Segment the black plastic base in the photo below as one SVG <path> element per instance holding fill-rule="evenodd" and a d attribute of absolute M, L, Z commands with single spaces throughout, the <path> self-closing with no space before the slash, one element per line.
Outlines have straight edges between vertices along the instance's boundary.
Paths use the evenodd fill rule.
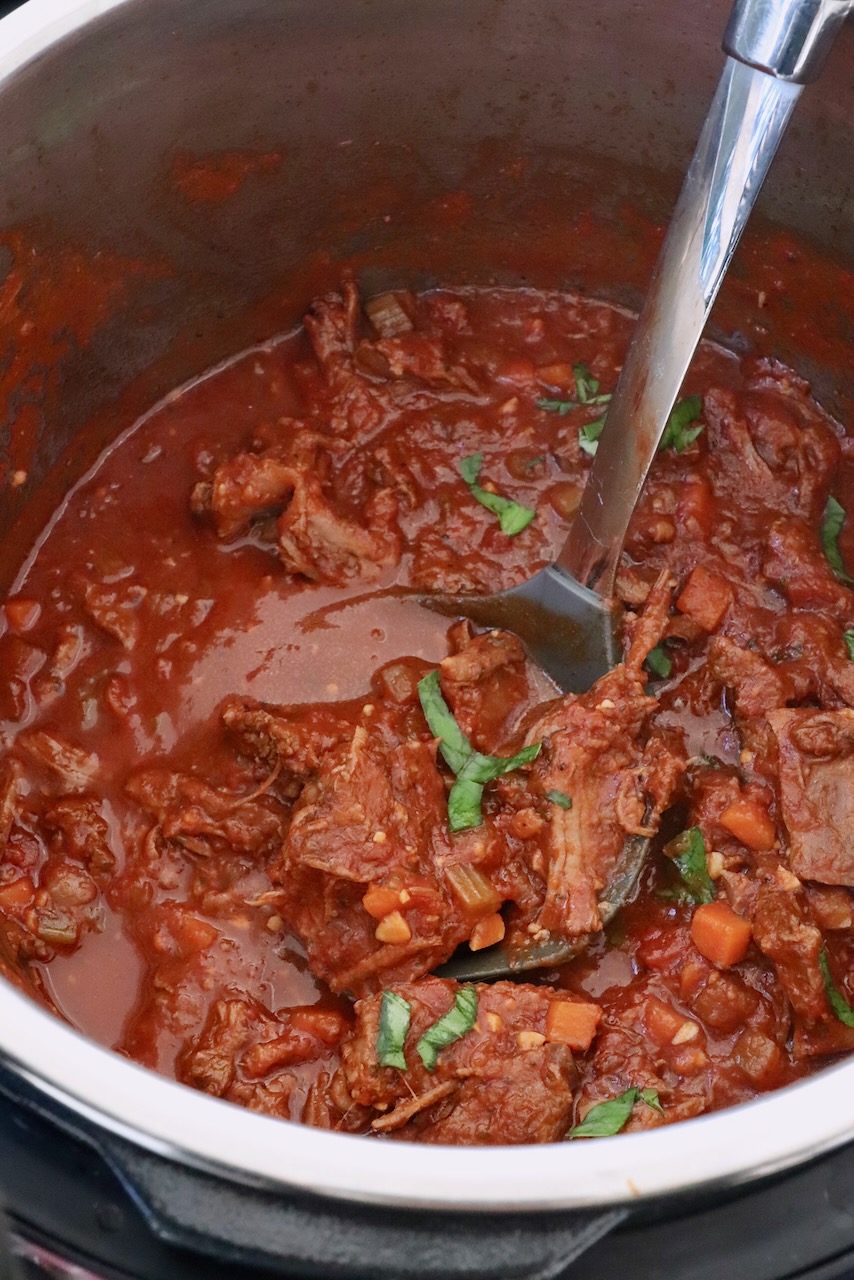
<path fill-rule="evenodd" d="M 312 1277 L 376 1280 L 380 1274 L 402 1280 L 424 1273 L 426 1254 L 447 1259 L 446 1274 L 486 1278 L 497 1273 L 492 1263 L 483 1270 L 476 1261 L 487 1239 L 505 1236 L 509 1268 L 501 1274 L 541 1280 L 601 1280 L 622 1275 L 642 1280 L 854 1280 L 854 1147 L 845 1149 L 779 1179 L 711 1203 L 660 1206 L 642 1222 L 637 1218 L 606 1234 L 566 1268 L 560 1261 L 560 1247 L 552 1253 L 552 1265 L 535 1262 L 533 1271 L 514 1258 L 514 1220 L 388 1213 L 308 1198 L 289 1203 L 143 1155 L 141 1164 L 134 1163 L 137 1152 L 109 1139 L 111 1161 L 118 1157 L 125 1171 L 120 1178 L 100 1152 L 19 1101 L 0 1100 L 0 1191 L 16 1234 L 92 1271 L 101 1280 L 269 1280 L 271 1274 L 308 1280 Z M 534 1240 L 590 1228 L 590 1216 L 548 1215 L 516 1220 Z M 277 1259 L 270 1250 L 285 1220 L 303 1234 L 287 1258 Z M 329 1241 L 335 1237 L 335 1264 L 330 1266 Z M 45 1272 L 31 1269 L 25 1275 L 43 1280 Z"/>

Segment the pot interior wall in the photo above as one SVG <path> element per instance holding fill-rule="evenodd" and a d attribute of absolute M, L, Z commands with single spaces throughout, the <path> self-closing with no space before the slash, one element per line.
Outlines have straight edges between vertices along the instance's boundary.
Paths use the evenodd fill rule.
<path fill-rule="evenodd" d="M 168 390 L 234 350 L 293 324 L 314 291 L 335 284 L 342 261 L 354 263 L 368 291 L 390 283 L 424 285 L 437 280 L 531 282 L 589 289 L 636 304 L 648 270 L 655 227 L 665 221 L 719 70 L 726 2 L 550 0 L 441 0 L 404 5 L 398 0 L 211 0 L 203 5 L 176 5 L 174 0 L 127 0 L 16 69 L 0 50 L 2 143 L 0 278 L 10 300 L 0 337 L 0 463 L 23 484 L 5 486 L 0 518 L 0 587 L 37 533 L 49 508 L 110 438 Z M 848 160 L 854 140 L 854 30 L 845 30 L 822 83 L 808 91 L 763 199 L 765 214 L 808 235 L 823 251 L 854 259 L 854 205 Z M 848 398 L 843 348 L 852 320 L 827 297 L 823 390 L 835 404 Z M 614 228 L 607 255 L 591 255 L 584 232 L 589 214 Z M 791 358 L 791 325 L 767 333 L 768 348 Z M 717 312 L 720 331 L 738 329 L 738 295 Z M 206 188 L 200 159 L 216 177 Z M 752 233 L 759 257 L 765 231 Z"/>

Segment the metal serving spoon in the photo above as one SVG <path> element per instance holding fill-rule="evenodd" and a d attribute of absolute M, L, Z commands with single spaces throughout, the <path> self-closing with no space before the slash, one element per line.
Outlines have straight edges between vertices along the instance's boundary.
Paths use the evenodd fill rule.
<path fill-rule="evenodd" d="M 619 651 L 613 595 L 616 571 L 626 533 L 662 435 L 726 271 L 803 86 L 817 77 L 843 20 L 854 8 L 854 0 L 736 0 L 723 40 L 726 64 L 691 162 L 611 401 L 577 516 L 556 562 L 519 586 L 494 595 L 431 598 L 430 606 L 488 627 L 504 627 L 522 638 L 535 662 L 565 691 L 582 692 L 616 663 Z M 584 948 L 587 937 L 571 941 L 555 939 L 513 953 L 501 943 L 482 952 L 456 956 L 439 972 L 458 978 L 494 978 L 567 960 Z M 606 922 L 632 894 L 650 843 L 635 836 L 627 842 L 613 881 L 605 888 L 600 910 Z"/>

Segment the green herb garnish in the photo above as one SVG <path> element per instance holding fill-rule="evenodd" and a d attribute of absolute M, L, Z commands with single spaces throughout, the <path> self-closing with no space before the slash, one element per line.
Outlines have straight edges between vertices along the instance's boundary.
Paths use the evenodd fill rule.
<path fill-rule="evenodd" d="M 512 757 L 499 757 L 484 755 L 474 749 L 468 738 L 457 723 L 441 692 L 438 671 L 432 671 L 419 682 L 418 689 L 422 709 L 431 731 L 439 741 L 441 754 L 456 776 L 448 801 L 449 824 L 452 831 L 456 832 L 479 826 L 483 820 L 481 806 L 484 785 L 504 774 L 534 760 L 540 751 L 542 743 L 531 744 Z"/>
<path fill-rule="evenodd" d="M 598 448 L 598 443 L 605 425 L 605 416 L 586 424 L 579 429 L 579 447 L 590 456 L 595 456 Z"/>
<path fill-rule="evenodd" d="M 552 789 L 545 793 L 548 800 L 563 809 L 568 810 L 572 809 L 572 799 L 565 793 L 556 789 Z"/>
<path fill-rule="evenodd" d="M 383 992 L 376 1043 L 376 1054 L 380 1065 L 396 1068 L 405 1072 L 407 1065 L 403 1050 L 411 1019 L 411 1007 L 408 1001 L 393 991 L 387 990 Z"/>
<path fill-rule="evenodd" d="M 454 1006 L 425 1032 L 417 1042 L 416 1049 L 426 1069 L 430 1072 L 434 1071 L 439 1051 L 462 1037 L 472 1029 L 476 1018 L 478 1003 L 478 996 L 474 987 L 463 987 L 456 992 Z"/>
<path fill-rule="evenodd" d="M 645 665 L 651 673 L 663 679 L 670 676 L 672 669 L 672 661 L 662 645 L 656 645 L 648 654 L 645 660 Z"/>
<path fill-rule="evenodd" d="M 678 868 L 683 881 L 684 891 L 688 898 L 696 903 L 712 903 L 716 897 L 713 883 L 708 873 L 705 845 L 702 833 L 698 827 L 692 827 L 679 835 L 665 846 L 665 853 L 672 858 Z"/>
<path fill-rule="evenodd" d="M 854 660 L 854 630 L 846 630 L 843 634 L 843 639 L 850 659 Z"/>
<path fill-rule="evenodd" d="M 850 1028 L 854 1028 L 854 1009 L 838 989 L 835 984 L 831 975 L 826 947 L 822 947 L 819 956 L 819 964 L 828 1001 L 835 1016 L 845 1025 Z"/>
<path fill-rule="evenodd" d="M 558 399 L 538 398 L 536 401 L 536 407 L 544 411 L 553 413 L 564 416 L 577 407 L 579 402 L 574 400 L 564 400 Z"/>
<path fill-rule="evenodd" d="M 568 1138 L 581 1138 L 614 1136 L 621 1131 L 627 1122 L 636 1103 L 640 1100 L 663 1114 L 663 1108 L 656 1090 L 632 1087 L 614 1099 L 596 1105 L 590 1109 L 582 1122 L 569 1131 Z"/>
<path fill-rule="evenodd" d="M 600 383 L 592 374 L 588 367 L 583 363 L 573 364 L 573 372 L 576 388 L 576 395 L 580 404 L 596 403 L 602 403 L 611 399 L 610 395 L 598 395 Z"/>
<path fill-rule="evenodd" d="M 536 517 L 535 511 L 515 501 L 487 491 L 477 482 L 483 461 L 483 456 L 480 452 L 460 460 L 459 466 L 460 472 L 473 497 L 480 503 L 498 517 L 501 529 L 508 536 L 514 536 L 526 528 Z"/>
<path fill-rule="evenodd" d="M 659 445 L 659 450 L 673 448 L 677 453 L 681 453 L 691 445 L 703 431 L 703 425 L 693 426 L 699 417 L 702 410 L 702 396 L 695 395 L 684 398 L 676 404 L 669 417 Z"/>
<path fill-rule="evenodd" d="M 576 399 L 559 399 L 537 398 L 536 405 L 539 409 L 563 416 L 582 405 L 608 404 L 612 397 L 612 393 L 598 393 L 600 384 L 592 375 L 588 367 L 582 363 L 573 365 L 573 374 L 575 381 Z"/>
<path fill-rule="evenodd" d="M 838 580 L 847 585 L 854 585 L 854 579 L 847 573 L 838 543 L 839 537 L 846 518 L 846 511 L 834 496 L 830 495 L 827 500 L 823 515 L 821 530 L 821 539 L 825 556 Z"/>

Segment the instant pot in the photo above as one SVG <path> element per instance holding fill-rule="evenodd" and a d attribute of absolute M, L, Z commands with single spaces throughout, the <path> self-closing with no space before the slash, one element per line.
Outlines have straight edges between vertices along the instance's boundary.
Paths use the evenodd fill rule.
<path fill-rule="evenodd" d="M 333 0 L 32 0 L 0 21 L 0 388 L 0 464 L 21 483 L 0 489 L 0 591 L 9 581 L 51 510 L 112 437 L 172 388 L 237 350 L 294 325 L 313 294 L 336 283 L 342 263 L 354 265 L 368 293 L 395 284 L 522 282 L 584 290 L 637 306 L 650 261 L 719 74 L 728 0 Z M 840 1063 L 787 1090 L 732 1110 L 641 1134 L 537 1148 L 453 1149 L 374 1141 L 285 1124 L 183 1088 L 89 1042 L 48 1013 L 0 958 L 0 1190 L 9 1224 L 0 1276 L 97 1277 L 101 1280 L 248 1280 L 270 1274 L 374 1280 L 587 1280 L 624 1273 L 636 1280 L 807 1280 L 854 1277 L 854 1063 Z M 742 251 L 713 318 L 715 336 L 741 350 L 756 345 L 796 365 L 832 412 L 854 412 L 852 264 L 854 260 L 854 30 L 847 24 L 820 83 L 805 92 Z M 25 287 L 50 294 L 59 261 L 81 299 L 100 289 L 97 322 L 82 328 L 55 316 L 55 360 L 23 371 L 8 361 L 17 335 L 3 331 L 2 286 L 19 270 Z M 759 324 L 748 284 L 776 222 L 808 240 L 839 282 L 800 313 Z M 222 156 L 254 157 L 228 191 L 188 199 L 175 174 Z M 821 336 L 821 360 L 807 368 L 797 349 L 806 325 Z M 591 249 L 590 225 L 610 227 L 607 252 Z"/>

